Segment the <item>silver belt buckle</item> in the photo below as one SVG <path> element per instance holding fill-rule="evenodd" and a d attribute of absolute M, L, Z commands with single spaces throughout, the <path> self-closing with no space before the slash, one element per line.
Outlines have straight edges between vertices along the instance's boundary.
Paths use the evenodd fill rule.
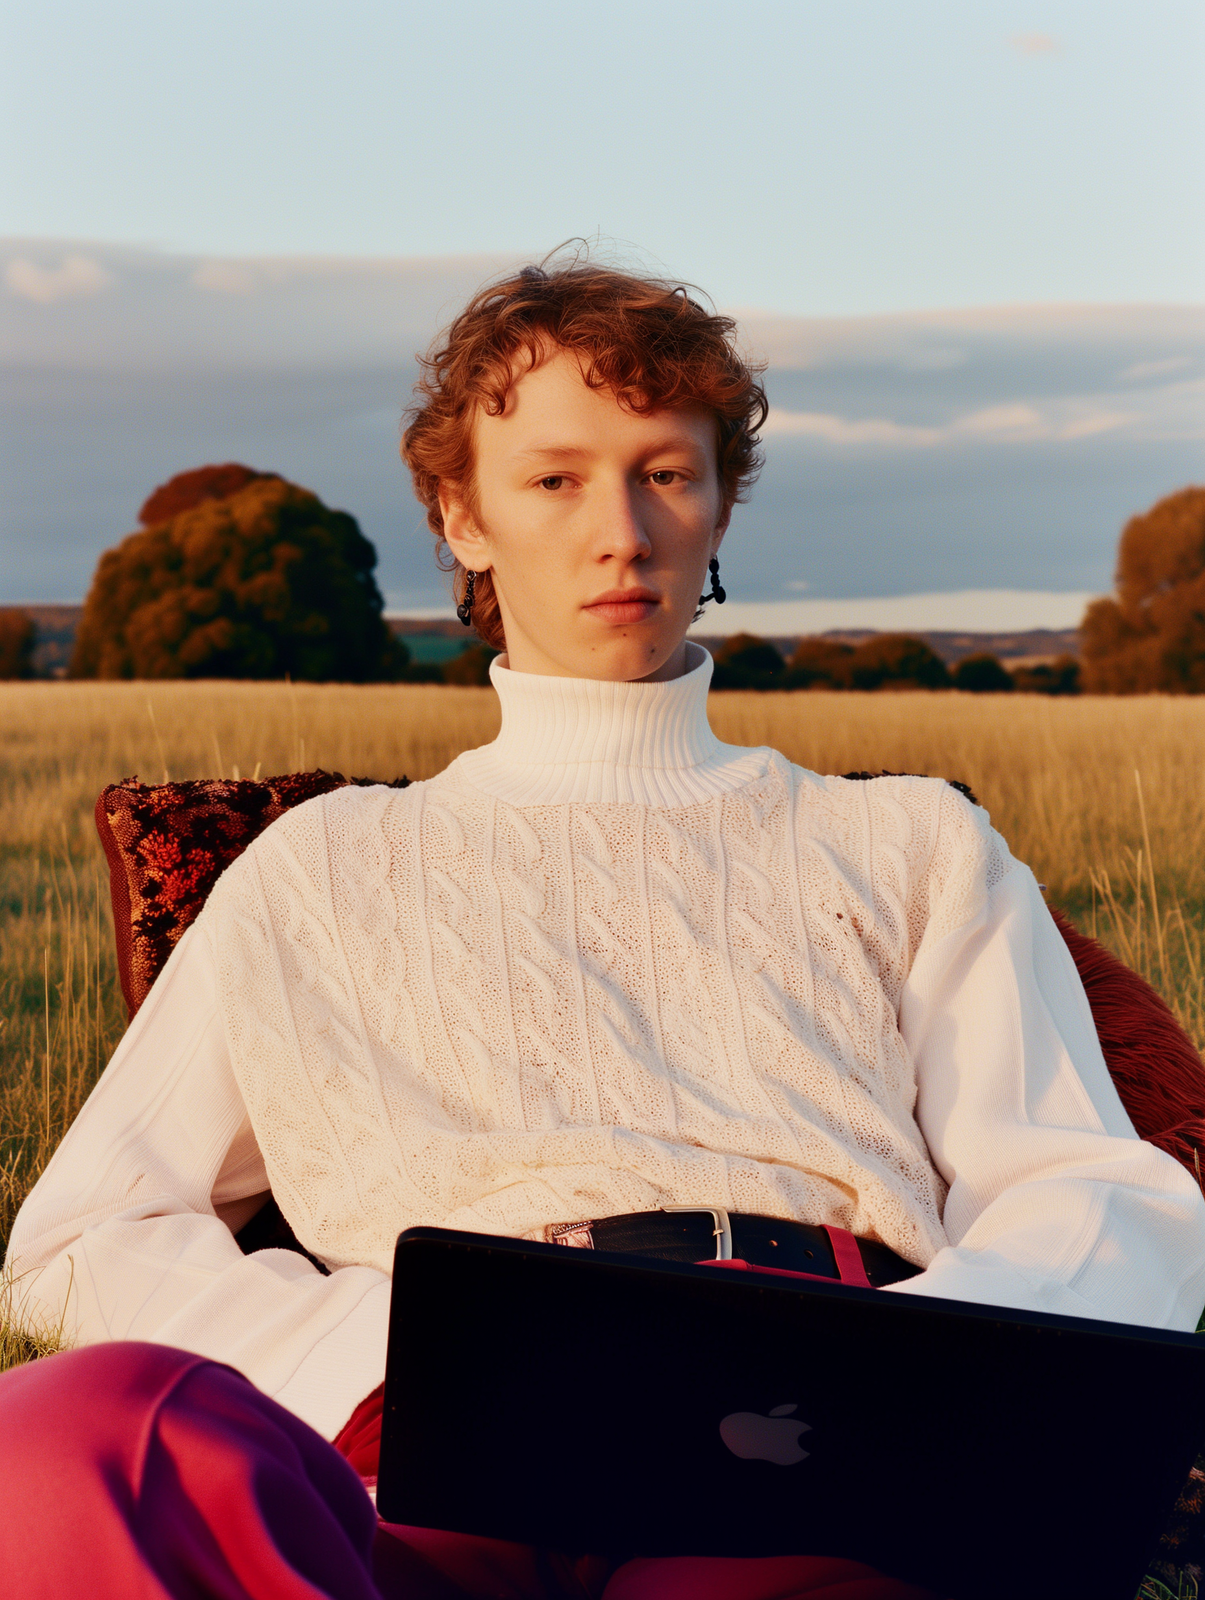
<path fill-rule="evenodd" d="M 715 1260 L 726 1261 L 732 1259 L 733 1242 L 731 1225 L 729 1215 L 726 1209 L 717 1207 L 690 1205 L 668 1204 L 659 1208 L 665 1213 L 703 1213 L 711 1216 L 714 1224 L 713 1235 L 717 1242 Z"/>

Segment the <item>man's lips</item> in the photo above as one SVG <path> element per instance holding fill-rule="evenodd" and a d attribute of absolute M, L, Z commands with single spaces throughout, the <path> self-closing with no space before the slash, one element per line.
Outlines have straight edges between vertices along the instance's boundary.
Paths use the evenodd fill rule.
<path fill-rule="evenodd" d="M 584 610 L 607 621 L 614 623 L 630 623 L 642 621 L 650 617 L 660 608 L 660 596 L 654 591 L 643 588 L 608 591 L 587 604 Z"/>

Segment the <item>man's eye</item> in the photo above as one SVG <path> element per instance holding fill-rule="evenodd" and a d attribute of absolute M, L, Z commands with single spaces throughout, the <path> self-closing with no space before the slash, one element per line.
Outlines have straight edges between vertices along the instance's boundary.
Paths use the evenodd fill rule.
<path fill-rule="evenodd" d="M 679 475 L 675 470 L 669 469 L 661 469 L 650 474 L 650 480 L 658 486 L 669 486 Z"/>
<path fill-rule="evenodd" d="M 561 488 L 565 480 L 562 475 L 550 475 L 540 479 L 540 486 L 551 491 L 555 491 Z"/>

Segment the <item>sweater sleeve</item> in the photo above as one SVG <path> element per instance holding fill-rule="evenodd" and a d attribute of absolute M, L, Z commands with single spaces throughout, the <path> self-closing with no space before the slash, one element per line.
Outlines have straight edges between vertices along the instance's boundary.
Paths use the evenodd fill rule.
<path fill-rule="evenodd" d="M 1013 861 L 993 834 L 1005 870 L 993 885 L 968 897 L 966 874 L 951 887 L 958 905 L 937 906 L 903 991 L 899 1024 L 915 1061 L 918 1087 L 917 1118 L 934 1162 L 949 1187 L 943 1219 L 949 1243 L 921 1275 L 895 1287 L 901 1292 L 1191 1332 L 1205 1303 L 1205 1200 L 1191 1176 L 1175 1159 L 1137 1137 L 1109 1076 L 1080 978 L 1029 869 Z"/>
<path fill-rule="evenodd" d="M 81 1343 L 123 1339 L 170 1344 L 228 1363 L 327 1437 L 332 1439 L 356 1406 L 383 1378 L 390 1289 L 388 1278 L 374 1268 L 348 1265 L 325 1277 L 299 1253 L 273 1249 L 245 1256 L 215 1210 L 269 1188 L 264 1166 L 231 1066 L 217 1001 L 216 968 L 206 929 L 198 923 L 185 933 L 93 1092 L 16 1217 L 7 1259 L 21 1316 Z"/>

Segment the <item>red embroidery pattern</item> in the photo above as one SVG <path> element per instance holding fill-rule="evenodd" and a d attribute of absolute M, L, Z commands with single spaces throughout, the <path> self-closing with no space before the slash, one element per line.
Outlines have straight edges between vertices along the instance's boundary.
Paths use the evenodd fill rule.
<path fill-rule="evenodd" d="M 292 806 L 347 785 L 371 786 L 377 781 L 318 770 L 259 780 L 198 780 L 147 786 L 132 778 L 105 788 L 97 799 L 95 821 L 108 861 L 121 989 L 132 1019 L 179 938 L 194 919 L 218 877 L 255 837 Z M 406 787 L 409 781 L 403 776 L 388 787 Z"/>

